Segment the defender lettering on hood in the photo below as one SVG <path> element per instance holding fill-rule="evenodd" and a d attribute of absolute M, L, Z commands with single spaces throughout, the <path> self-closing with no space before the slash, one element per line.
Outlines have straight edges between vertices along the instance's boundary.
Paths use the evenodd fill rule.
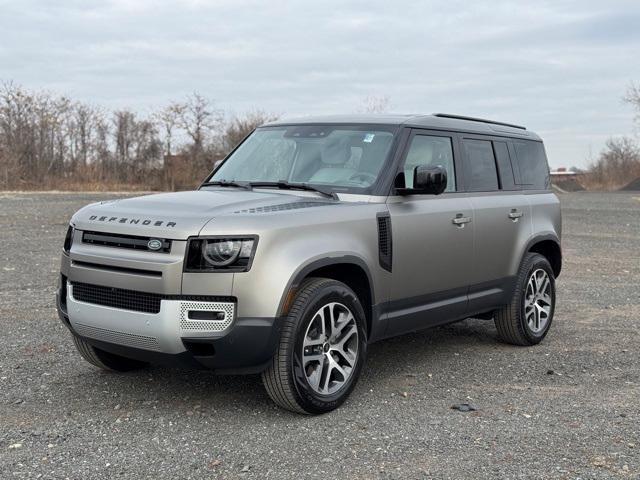
<path fill-rule="evenodd" d="M 139 224 L 147 226 L 154 226 L 175 227 L 177 222 L 168 222 L 160 220 L 155 220 L 135 218 L 119 217 L 113 217 L 92 215 L 89 217 L 89 221 L 110 222 L 125 224 Z"/>

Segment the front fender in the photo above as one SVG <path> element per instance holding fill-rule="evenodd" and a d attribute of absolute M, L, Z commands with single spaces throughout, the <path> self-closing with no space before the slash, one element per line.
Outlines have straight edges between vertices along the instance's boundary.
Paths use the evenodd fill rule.
<path fill-rule="evenodd" d="M 300 266 L 290 279 L 281 297 L 278 310 L 279 315 L 286 314 L 288 298 L 290 292 L 294 292 L 299 286 L 313 271 L 326 267 L 334 265 L 355 265 L 362 269 L 365 273 L 369 282 L 371 298 L 376 300 L 375 289 L 372 275 L 368 265 L 363 258 L 353 253 L 343 253 L 333 252 L 330 256 L 324 255 L 309 259 L 305 264 Z"/>
<path fill-rule="evenodd" d="M 242 317 L 273 317 L 281 314 L 284 299 L 291 288 L 300 283 L 309 273 L 317 268 L 334 264 L 347 263 L 358 265 L 368 274 L 372 293 L 372 298 L 375 304 L 381 298 L 384 283 L 388 280 L 379 265 L 378 252 L 377 227 L 375 211 L 367 218 L 338 221 L 330 223 L 308 224 L 301 228 L 274 230 L 262 232 L 254 260 L 250 271 L 233 275 L 233 296 L 238 297 L 238 315 Z"/>

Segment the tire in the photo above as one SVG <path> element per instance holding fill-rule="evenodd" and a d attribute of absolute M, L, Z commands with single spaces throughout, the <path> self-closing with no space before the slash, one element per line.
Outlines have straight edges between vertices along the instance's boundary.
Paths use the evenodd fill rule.
<path fill-rule="evenodd" d="M 530 346 L 540 343 L 547 334 L 551 326 L 554 314 L 556 294 L 553 270 L 548 260 L 542 255 L 535 253 L 527 253 L 521 263 L 517 276 L 513 295 L 510 303 L 501 309 L 496 311 L 494 319 L 499 338 L 506 343 L 523 346 Z M 544 279 L 548 279 L 548 283 L 544 283 Z M 536 293 L 536 289 L 543 291 Z M 537 306 L 531 304 L 535 302 Z"/>
<path fill-rule="evenodd" d="M 78 351 L 85 361 L 103 370 L 119 372 L 126 372 L 143 368 L 147 366 L 146 363 L 117 355 L 101 350 L 93 346 L 80 337 L 73 335 L 73 341 Z"/>
<path fill-rule="evenodd" d="M 362 305 L 353 291 L 343 283 L 331 279 L 309 278 L 300 286 L 289 312 L 283 323 L 279 347 L 269 366 L 262 374 L 263 383 L 271 399 L 282 408 L 302 414 L 319 414 L 328 412 L 340 406 L 353 390 L 365 361 L 367 352 L 366 319 Z"/>

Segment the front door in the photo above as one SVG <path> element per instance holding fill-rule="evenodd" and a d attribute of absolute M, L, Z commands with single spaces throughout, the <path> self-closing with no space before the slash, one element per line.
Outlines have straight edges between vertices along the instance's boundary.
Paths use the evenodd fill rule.
<path fill-rule="evenodd" d="M 442 133 L 416 130 L 412 132 L 404 157 L 402 169 L 406 189 L 412 187 L 414 168 L 418 165 L 440 165 L 446 168 L 448 178 L 446 191 L 439 195 L 411 195 L 390 197 L 388 206 L 391 222 L 393 253 L 391 294 L 388 309 L 388 322 L 387 333 L 391 335 L 435 325 L 463 317 L 466 311 L 468 282 L 473 258 L 473 213 L 471 204 L 466 195 L 457 192 L 454 139 Z"/>

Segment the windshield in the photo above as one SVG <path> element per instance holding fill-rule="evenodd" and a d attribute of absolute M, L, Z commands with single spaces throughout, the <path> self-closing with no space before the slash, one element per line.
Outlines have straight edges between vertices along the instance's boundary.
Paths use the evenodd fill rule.
<path fill-rule="evenodd" d="M 259 128 L 233 152 L 208 180 L 210 182 L 278 182 L 282 181 L 292 184 L 308 184 L 339 192 L 364 193 L 377 179 L 388 155 L 396 128 L 379 125 L 295 125 L 289 126 Z"/>

